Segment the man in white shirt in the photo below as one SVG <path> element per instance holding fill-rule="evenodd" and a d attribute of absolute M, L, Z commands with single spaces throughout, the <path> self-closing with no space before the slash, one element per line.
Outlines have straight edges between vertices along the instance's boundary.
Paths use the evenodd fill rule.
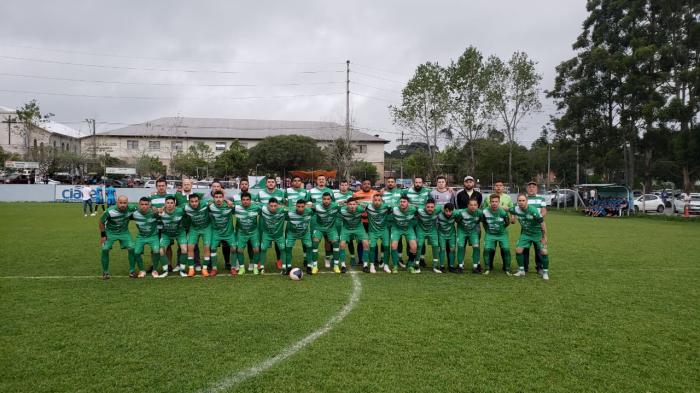
<path fill-rule="evenodd" d="M 91 192 L 92 194 L 92 189 L 87 182 L 86 182 L 81 189 L 83 206 L 84 217 L 88 217 L 87 211 L 89 206 L 90 215 L 94 216 L 96 215 L 93 210 L 92 197 Z"/>

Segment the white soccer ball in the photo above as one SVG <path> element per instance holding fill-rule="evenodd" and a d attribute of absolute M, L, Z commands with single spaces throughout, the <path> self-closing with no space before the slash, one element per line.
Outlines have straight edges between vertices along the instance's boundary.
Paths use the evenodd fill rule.
<path fill-rule="evenodd" d="M 297 281 L 301 280 L 303 276 L 303 271 L 299 268 L 294 268 L 290 270 L 289 275 L 289 276 L 292 280 Z"/>

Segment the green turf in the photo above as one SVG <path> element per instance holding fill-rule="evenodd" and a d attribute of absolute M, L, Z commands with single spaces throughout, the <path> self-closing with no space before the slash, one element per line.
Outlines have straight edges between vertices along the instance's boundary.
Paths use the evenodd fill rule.
<path fill-rule="evenodd" d="M 329 333 L 269 370 L 234 387 L 238 391 L 385 392 L 408 391 L 435 392 L 458 391 L 510 392 L 523 391 L 687 392 L 700 389 L 700 321 L 698 311 L 700 264 L 700 224 L 640 219 L 611 219 L 549 214 L 551 279 L 548 283 L 531 274 L 521 280 L 498 273 L 489 276 L 360 274 L 363 291 L 355 309 Z M 100 279 L 97 218 L 83 218 L 78 204 L 0 204 L 0 277 L 72 276 L 76 278 L 0 278 L 0 392 L 190 392 L 203 388 L 274 355 L 321 326 L 344 306 L 353 287 L 349 276 L 325 274 L 295 282 L 274 275 L 185 279 L 174 277 L 163 280 L 116 278 L 104 283 Z M 112 274 L 123 277 L 128 270 L 124 251 L 113 251 Z M 510 230 L 514 242 L 518 227 Z M 271 251 L 267 268 L 273 268 Z"/>

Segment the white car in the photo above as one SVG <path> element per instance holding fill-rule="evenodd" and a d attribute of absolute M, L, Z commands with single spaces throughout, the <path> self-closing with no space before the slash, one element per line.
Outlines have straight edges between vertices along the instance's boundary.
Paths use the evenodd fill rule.
<path fill-rule="evenodd" d="M 145 188 L 155 188 L 156 184 L 155 185 L 156 181 L 154 180 L 148 180 L 144 185 Z"/>
<path fill-rule="evenodd" d="M 665 208 L 663 201 L 660 196 L 652 194 L 644 194 L 634 199 L 634 206 L 635 212 L 654 212 L 663 213 Z"/>
<path fill-rule="evenodd" d="M 195 189 L 209 189 L 211 184 L 211 182 L 205 181 L 198 181 L 194 183 L 192 188 Z"/>
<path fill-rule="evenodd" d="M 700 214 L 700 193 L 690 193 L 688 202 L 689 214 Z M 674 213 L 683 214 L 686 204 L 686 199 L 688 198 L 688 194 L 683 193 L 673 200 L 673 209 Z"/>

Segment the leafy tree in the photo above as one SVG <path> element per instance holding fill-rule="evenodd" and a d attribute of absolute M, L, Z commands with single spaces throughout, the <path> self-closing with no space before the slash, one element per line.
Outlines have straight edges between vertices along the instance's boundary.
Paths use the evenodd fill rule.
<path fill-rule="evenodd" d="M 238 175 L 247 175 L 248 171 L 248 150 L 237 140 L 231 143 L 228 149 L 217 156 L 213 164 L 215 176 L 220 177 L 237 174 Z"/>
<path fill-rule="evenodd" d="M 261 142 L 249 149 L 249 163 L 250 167 L 256 167 L 258 165 L 265 169 L 280 172 L 297 169 L 305 169 L 320 168 L 325 161 L 325 154 L 317 144 L 315 140 L 309 137 L 296 135 L 282 135 L 264 138 Z"/>
<path fill-rule="evenodd" d="M 352 174 L 352 158 L 356 150 L 352 145 L 353 144 L 349 142 L 344 138 L 338 138 L 333 141 L 330 146 L 329 146 L 324 149 L 324 153 L 330 164 L 338 170 L 338 175 L 340 179 L 344 179 L 349 181 Z"/>
<path fill-rule="evenodd" d="M 430 173 L 431 158 L 429 153 L 419 150 L 404 159 L 404 177 L 411 177 L 420 176 L 427 179 Z"/>
<path fill-rule="evenodd" d="M 166 174 L 166 166 L 162 163 L 158 157 L 145 154 L 137 159 L 135 167 L 137 172 L 139 176 L 148 176 L 154 178 L 159 177 Z"/>
<path fill-rule="evenodd" d="M 209 146 L 201 142 L 197 142 L 197 143 L 189 147 L 185 153 L 181 151 L 175 154 L 171 160 L 170 164 L 172 171 L 180 175 L 191 176 L 197 176 L 201 177 L 203 174 L 207 174 L 209 169 L 212 164 L 214 158 L 214 154 Z"/>
<path fill-rule="evenodd" d="M 353 178 L 362 180 L 364 179 L 368 179 L 374 184 L 379 177 L 376 167 L 371 163 L 363 160 L 360 160 L 353 162 L 353 163 L 350 169 L 350 174 Z"/>

